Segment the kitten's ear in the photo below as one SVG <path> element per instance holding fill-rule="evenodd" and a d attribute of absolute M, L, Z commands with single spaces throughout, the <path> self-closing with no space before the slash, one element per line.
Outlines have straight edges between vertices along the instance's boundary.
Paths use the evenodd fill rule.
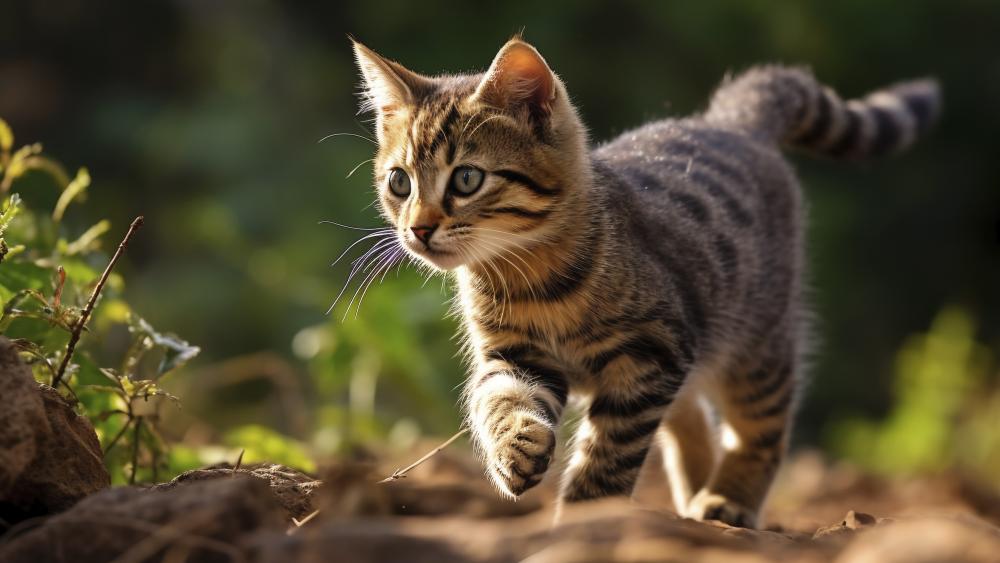
<path fill-rule="evenodd" d="M 361 107 L 361 112 L 376 111 L 379 118 L 387 117 L 403 106 L 413 104 L 421 93 L 432 86 L 432 80 L 411 71 L 397 63 L 384 58 L 352 38 L 354 52 L 356 61 L 364 81 L 363 101 Z"/>
<path fill-rule="evenodd" d="M 550 114 L 557 92 L 555 76 L 536 49 L 518 38 L 511 40 L 499 51 L 476 91 L 475 96 L 483 102 L 501 109 L 516 109 L 527 106 L 532 115 L 545 117 Z"/>

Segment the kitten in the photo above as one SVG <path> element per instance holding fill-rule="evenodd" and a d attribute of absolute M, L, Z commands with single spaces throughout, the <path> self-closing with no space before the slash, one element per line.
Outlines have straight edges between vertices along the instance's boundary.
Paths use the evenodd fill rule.
<path fill-rule="evenodd" d="M 938 114 L 939 94 L 934 81 L 910 81 L 846 103 L 801 68 L 757 67 L 723 83 L 702 115 L 651 122 L 592 150 L 585 130 L 562 82 L 533 47 L 516 37 L 501 49 L 484 75 L 422 76 L 353 43 L 365 86 L 363 108 L 374 112 L 378 146 L 374 174 L 380 208 L 408 252 L 433 268 L 455 272 L 471 367 L 464 395 L 467 424 L 495 485 L 513 498 L 541 482 L 555 450 L 555 429 L 571 392 L 586 404 L 561 487 L 561 504 L 630 493 L 654 439 L 659 439 L 677 512 L 686 516 L 753 528 L 788 441 L 809 316 L 803 300 L 803 209 L 800 186 L 778 147 L 803 149 L 826 156 L 858 158 L 894 153 L 908 147 Z"/>

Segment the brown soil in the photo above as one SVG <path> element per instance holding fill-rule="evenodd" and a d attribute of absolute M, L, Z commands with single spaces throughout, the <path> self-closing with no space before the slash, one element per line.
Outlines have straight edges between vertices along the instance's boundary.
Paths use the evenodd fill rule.
<path fill-rule="evenodd" d="M 169 483 L 150 488 L 113 488 L 93 495 L 62 514 L 21 522 L 0 538 L 0 561 L 372 561 L 634 561 L 839 562 L 1000 561 L 1000 498 L 953 476 L 883 480 L 844 465 L 829 465 L 815 452 L 798 453 L 785 467 L 768 504 L 764 529 L 755 531 L 677 518 L 668 508 L 669 497 L 662 481 L 646 475 L 633 502 L 611 501 L 579 505 L 567 511 L 558 525 L 552 527 L 553 484 L 548 482 L 515 503 L 499 498 L 483 477 L 476 461 L 459 449 L 445 451 L 396 482 L 376 483 L 396 466 L 390 463 L 342 462 L 329 467 L 322 482 L 283 466 L 217 467 L 190 472 Z"/>
<path fill-rule="evenodd" d="M 696 522 L 674 516 L 658 460 L 651 458 L 632 502 L 612 500 L 574 505 L 553 525 L 556 470 L 541 485 L 515 502 L 500 498 L 487 481 L 478 462 L 458 446 L 445 450 L 401 478 L 384 484 L 380 480 L 433 446 L 425 445 L 396 460 L 366 454 L 331 464 L 321 480 L 281 465 L 218 466 L 192 471 L 157 486 L 109 488 L 93 426 L 75 413 L 53 389 L 35 384 L 3 338 L 0 343 L 0 563 L 72 562 L 209 561 L 277 562 L 307 561 L 533 561 L 822 562 L 1000 562 L 1000 495 L 954 475 L 891 480 L 868 475 L 848 465 L 827 463 L 817 452 L 800 452 L 783 468 L 764 513 L 764 530 L 737 529 L 718 522 Z"/>

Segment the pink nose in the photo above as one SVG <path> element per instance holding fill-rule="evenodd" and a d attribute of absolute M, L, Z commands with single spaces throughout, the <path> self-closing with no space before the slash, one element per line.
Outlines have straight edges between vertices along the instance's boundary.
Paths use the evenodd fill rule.
<path fill-rule="evenodd" d="M 433 225 L 413 226 L 410 229 L 416 237 L 426 245 L 428 245 L 431 237 L 438 226 L 437 224 Z"/>

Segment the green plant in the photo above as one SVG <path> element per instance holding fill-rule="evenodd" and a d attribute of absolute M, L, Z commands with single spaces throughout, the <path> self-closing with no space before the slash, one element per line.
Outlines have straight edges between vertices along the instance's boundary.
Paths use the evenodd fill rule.
<path fill-rule="evenodd" d="M 59 163 L 43 154 L 40 143 L 13 150 L 14 136 L 7 123 L 0 119 L 0 249 L 0 333 L 10 338 L 32 369 L 37 380 L 57 387 L 92 420 L 102 441 L 107 465 L 116 482 L 156 479 L 165 462 L 166 443 L 156 425 L 165 402 L 179 402 L 159 386 L 162 378 L 194 357 L 200 349 L 175 336 L 159 332 L 136 314 L 122 297 L 122 277 L 110 271 L 124 247 L 125 240 L 102 276 L 99 266 L 107 261 L 100 249 L 103 235 L 111 229 L 110 221 L 100 220 L 72 239 L 63 220 L 71 204 L 84 198 L 92 180 L 84 167 L 71 179 Z M 20 194 L 11 192 L 15 187 L 28 189 L 54 185 L 60 191 L 50 211 L 27 205 Z M 121 339 L 122 326 L 127 327 L 127 338 Z M 80 350 L 73 348 L 84 333 Z M 136 221 L 128 235 L 139 225 Z"/>
<path fill-rule="evenodd" d="M 998 484 L 1000 477 L 1000 391 L 987 377 L 993 362 L 988 348 L 976 341 L 974 324 L 969 314 L 960 308 L 950 307 L 941 311 L 926 334 L 915 335 L 906 342 L 897 355 L 894 384 L 895 404 L 883 421 L 875 421 L 859 417 L 845 418 L 835 423 L 829 436 L 832 449 L 870 469 L 889 474 L 935 471 L 957 468 Z"/>

